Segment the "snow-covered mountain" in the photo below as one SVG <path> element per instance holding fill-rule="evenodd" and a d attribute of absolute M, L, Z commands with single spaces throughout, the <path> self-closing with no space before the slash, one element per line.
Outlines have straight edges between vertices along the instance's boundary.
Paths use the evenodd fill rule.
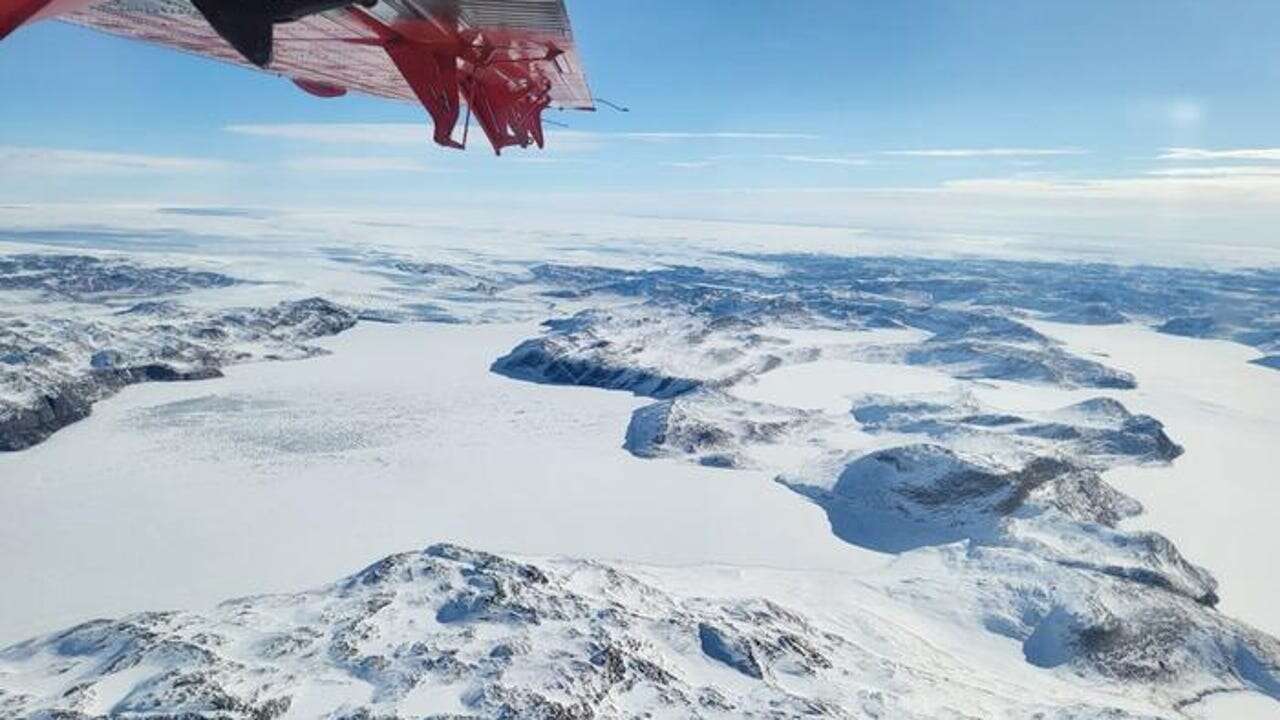
<path fill-rule="evenodd" d="M 969 665 L 931 642 L 926 633 L 890 622 L 881 614 L 904 592 L 917 602 L 942 588 L 935 578 L 904 578 L 796 608 L 769 598 L 797 580 L 786 572 L 755 573 L 737 595 L 689 593 L 687 586 L 694 574 L 576 560 L 520 561 L 449 545 L 389 556 L 355 574 L 315 591 L 229 600 L 208 614 L 169 612 L 95 621 L 0 651 L 0 712 L 12 717 L 429 718 L 593 718 L 616 717 L 725 718 L 985 717 L 1108 718 L 1176 717 L 1176 706 L 1200 694 L 1230 691 L 1265 681 L 1266 668 L 1280 659 L 1280 643 L 1231 623 L 1188 601 L 1172 599 L 1155 614 L 1137 603 L 1085 616 L 1066 610 L 1054 596 L 1126 595 L 1116 579 L 1100 574 L 1049 594 L 1029 584 L 995 584 L 969 576 L 942 600 L 1005 633 L 1025 633 L 1027 661 L 1045 667 L 1070 669 L 1041 693 L 1018 692 L 1017 682 Z M 1151 689 L 1143 699 L 1081 690 L 1086 682 L 1111 692 L 1138 681 Z M 975 563 L 990 568 L 1010 559 L 983 553 Z M 799 578 L 811 591 L 823 578 Z"/>
<path fill-rule="evenodd" d="M 1116 469 L 1177 464 L 1191 441 L 1128 403 L 1143 378 L 1049 336 L 1040 320 L 1086 326 L 1138 322 L 1169 335 L 1230 340 L 1258 349 L 1262 366 L 1280 352 L 1280 273 L 961 260 L 724 254 L 649 269 L 487 258 L 480 252 L 450 263 L 401 251 L 325 247 L 311 258 L 340 280 L 325 285 L 276 287 L 249 265 L 239 274 L 120 256 L 29 254 L 0 256 L 0 291 L 12 306 L 0 314 L 0 450 L 26 448 L 87 413 L 92 403 L 136 381 L 213 379 L 229 364 L 258 359 L 301 359 L 323 352 L 310 342 L 367 321 L 477 323 L 536 317 L 546 322 L 492 363 L 491 371 L 514 381 L 622 391 L 641 398 L 615 430 L 619 451 L 644 460 L 763 473 L 780 496 L 815 510 L 839 544 L 883 555 L 885 567 L 858 574 L 720 567 L 664 568 L 587 559 L 505 558 L 451 545 L 391 556 L 357 574 L 316 590 L 229 601 L 208 612 L 162 612 L 88 623 L 0 650 L 0 717 L 275 718 L 912 717 L 1177 718 L 1216 696 L 1238 692 L 1280 700 L 1280 641 L 1219 612 L 1219 582 L 1156 528 L 1136 525 L 1143 505 L 1110 480 Z M 1008 403 L 1020 394 L 1071 401 Z"/>

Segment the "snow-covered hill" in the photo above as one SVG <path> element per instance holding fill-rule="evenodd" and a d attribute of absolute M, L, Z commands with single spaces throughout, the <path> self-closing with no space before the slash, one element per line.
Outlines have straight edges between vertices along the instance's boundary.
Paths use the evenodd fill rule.
<path fill-rule="evenodd" d="M 223 274 L 166 266 L 146 266 L 114 258 L 107 259 L 83 255 L 25 255 L 0 257 L 0 293 L 26 300 L 28 311 L 0 311 L 0 451 L 19 450 L 42 441 L 59 428 L 88 416 L 93 404 L 123 387 L 137 382 L 199 380 L 219 377 L 224 365 L 256 359 L 306 358 L 321 351 L 305 341 L 350 329 L 356 320 L 353 313 L 320 298 L 282 301 L 264 308 L 191 308 L 174 299 L 193 290 L 227 288 L 239 282 Z"/>
<path fill-rule="evenodd" d="M 388 557 L 349 577 L 311 592 L 230 600 L 209 613 L 149 613 L 88 623 L 0 651 L 0 712 L 12 717 L 429 718 L 590 718 L 623 717 L 713 718 L 872 717 L 1110 718 L 1177 717 L 1176 706 L 1206 694 L 1262 685 L 1280 658 L 1280 644 L 1223 619 L 1203 620 L 1211 612 L 1187 601 L 1170 601 L 1158 614 L 1128 606 L 1119 614 L 1077 615 L 1034 585 L 983 582 L 977 576 L 936 598 L 941 584 L 926 577 L 905 579 L 793 608 L 769 598 L 794 581 L 787 573 L 757 574 L 734 595 L 700 595 L 681 590 L 677 572 L 571 560 L 525 562 L 448 545 Z M 899 593 L 948 604 L 1008 634 L 1022 634 L 1028 662 L 1053 670 L 1040 692 L 1020 692 L 1017 683 L 969 664 L 930 642 L 927 634 L 895 628 L 880 615 Z M 1116 580 L 1101 575 L 1061 589 L 1057 595 L 1117 593 Z M 1144 682 L 1151 695 L 1125 696 L 1124 685 Z M 988 568 L 1008 559 L 985 554 L 976 560 Z"/>

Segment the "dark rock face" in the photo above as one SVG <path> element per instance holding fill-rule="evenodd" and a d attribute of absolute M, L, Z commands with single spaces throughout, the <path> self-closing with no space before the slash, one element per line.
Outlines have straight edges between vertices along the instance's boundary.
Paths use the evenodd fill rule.
<path fill-rule="evenodd" d="M 153 381 L 160 382 L 169 382 L 199 380 L 218 378 L 223 376 L 222 371 L 215 367 L 183 369 L 160 363 L 149 364 L 131 367 L 116 371 L 116 377 L 124 384 Z"/>
<path fill-rule="evenodd" d="M 755 657 L 754 652 L 750 644 L 740 639 L 728 637 L 725 633 L 709 623 L 701 623 L 698 628 L 700 645 L 703 652 L 708 656 L 731 667 L 749 677 L 759 679 L 763 678 L 763 672 Z"/>
<path fill-rule="evenodd" d="M 43 395 L 30 404 L 6 406 L 0 402 L 0 451 L 17 451 L 33 446 L 43 441 L 59 429 L 89 416 L 94 402 L 110 395 L 126 386 L 143 382 L 172 382 L 209 379 L 222 377 L 222 371 L 216 367 L 181 368 L 161 363 L 153 363 L 134 367 L 95 369 L 76 380 L 54 388 L 52 393 Z"/>
<path fill-rule="evenodd" d="M 1204 316 L 1196 317 L 1177 317 L 1169 319 L 1158 327 L 1159 331 L 1168 334 L 1199 338 L 1212 337 L 1219 331 L 1216 321 L 1212 317 Z"/>
<path fill-rule="evenodd" d="M 1252 360 L 1251 362 L 1260 366 L 1272 369 L 1280 370 L 1280 355 L 1270 355 Z"/>
<path fill-rule="evenodd" d="M 84 418 L 90 414 L 92 401 L 88 399 L 82 391 L 73 387 L 67 387 L 50 394 L 42 395 L 33 402 L 24 406 L 0 407 L 0 451 L 15 451 L 25 449 L 41 442 L 58 429 Z"/>
<path fill-rule="evenodd" d="M 507 355 L 495 361 L 491 367 L 492 371 L 515 379 L 561 385 L 577 385 L 628 391 L 644 396 L 658 398 L 670 398 L 695 389 L 700 383 L 691 379 L 668 376 L 652 370 L 630 368 L 592 359 L 578 359 L 563 353 L 552 343 L 544 339 L 532 339 L 522 343 Z"/>

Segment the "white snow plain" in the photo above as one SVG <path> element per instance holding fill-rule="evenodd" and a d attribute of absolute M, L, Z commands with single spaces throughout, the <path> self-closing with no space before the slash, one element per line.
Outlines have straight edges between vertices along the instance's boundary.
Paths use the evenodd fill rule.
<path fill-rule="evenodd" d="M 671 565 L 717 563 L 856 571 L 884 564 L 884 556 L 844 544 L 831 535 L 822 512 L 759 472 L 734 472 L 635 458 L 620 447 L 628 418 L 645 401 L 622 393 L 520 382 L 489 372 L 491 360 L 539 330 L 531 323 L 496 325 L 363 325 L 322 343 L 335 353 L 309 361 L 232 366 L 218 382 L 140 385 L 95 406 L 94 414 L 28 451 L 0 455 L 0 547 L 6 590 L 0 594 L 0 645 L 92 618 L 151 608 L 203 608 L 234 595 L 292 591 L 325 583 L 389 552 L 444 541 L 527 555 L 568 555 Z"/>

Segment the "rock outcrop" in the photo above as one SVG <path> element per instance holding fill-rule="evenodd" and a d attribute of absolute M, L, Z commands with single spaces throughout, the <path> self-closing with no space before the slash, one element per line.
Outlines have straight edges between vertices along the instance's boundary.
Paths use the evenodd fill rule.
<path fill-rule="evenodd" d="M 118 312 L 78 321 L 41 315 L 0 316 L 0 434 L 0 451 L 21 450 L 43 441 L 60 428 L 88 416 L 94 403 L 129 385 L 142 382 L 171 382 L 220 378 L 223 366 L 255 359 L 280 359 L 310 357 L 323 351 L 307 341 L 341 332 L 355 325 L 356 317 L 351 311 L 319 298 L 282 302 L 269 307 L 210 311 L 192 310 L 172 301 L 140 303 Z"/>

